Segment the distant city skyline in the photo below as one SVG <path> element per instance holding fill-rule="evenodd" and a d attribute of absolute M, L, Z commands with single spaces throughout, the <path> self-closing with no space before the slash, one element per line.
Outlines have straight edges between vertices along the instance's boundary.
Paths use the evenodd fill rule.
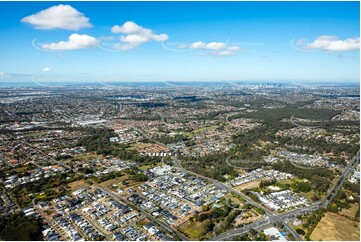
<path fill-rule="evenodd" d="M 65 81 L 69 82 L 84 81 L 252 81 L 337 82 L 359 82 L 360 74 L 360 25 L 359 2 L 352 2 L 0 2 L 0 32 L 2 37 L 0 47 L 0 82 L 23 81 Z"/>

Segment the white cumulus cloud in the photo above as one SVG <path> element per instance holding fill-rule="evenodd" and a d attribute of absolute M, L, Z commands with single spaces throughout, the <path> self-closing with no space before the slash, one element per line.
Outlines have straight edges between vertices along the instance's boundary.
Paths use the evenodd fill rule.
<path fill-rule="evenodd" d="M 299 47 L 310 50 L 314 50 L 333 51 L 348 51 L 360 49 L 360 38 L 349 38 L 344 40 L 340 40 L 337 36 L 320 36 L 317 38 L 312 42 L 311 43 L 307 43 L 303 40 L 298 42 Z"/>
<path fill-rule="evenodd" d="M 78 30 L 82 28 L 92 27 L 92 24 L 89 23 L 89 18 L 85 17 L 83 13 L 80 12 L 71 6 L 67 5 L 60 4 L 41 11 L 32 15 L 24 17 L 21 21 L 32 25 L 36 28 L 46 30 L 55 29 Z"/>
<path fill-rule="evenodd" d="M 185 49 L 184 48 L 192 49 L 205 50 L 209 51 L 210 54 L 218 56 L 230 56 L 235 54 L 236 52 L 241 50 L 242 49 L 238 46 L 234 45 L 230 45 L 224 42 L 211 42 L 207 43 L 202 41 L 198 41 L 187 45 L 182 45 L 177 48 Z"/>
<path fill-rule="evenodd" d="M 146 31 L 150 31 L 142 27 L 131 21 L 126 21 L 122 26 L 116 25 L 114 25 L 111 29 L 112 33 L 119 34 L 131 34 L 140 33 Z"/>
<path fill-rule="evenodd" d="M 40 47 L 48 50 L 72 50 L 83 49 L 93 47 L 98 45 L 98 40 L 95 38 L 91 36 L 83 34 L 84 35 L 75 34 L 73 34 L 69 36 L 68 41 L 61 41 L 56 43 L 44 44 Z"/>
<path fill-rule="evenodd" d="M 161 34 L 154 34 L 152 30 L 142 27 L 131 21 L 126 21 L 122 26 L 116 25 L 114 25 L 111 29 L 112 33 L 117 34 L 123 34 L 120 38 L 121 43 L 114 45 L 115 50 L 116 49 L 123 50 L 128 50 L 147 42 L 152 41 L 162 42 L 168 40 L 168 35 L 163 33 Z"/>
<path fill-rule="evenodd" d="M 205 43 L 201 41 L 197 41 L 199 42 L 195 42 L 189 45 L 189 48 L 194 49 L 205 49 L 206 47 L 206 43 Z M 182 48 L 185 48 L 186 46 L 187 45 L 182 45 L 181 49 Z"/>
<path fill-rule="evenodd" d="M 45 67 L 41 70 L 44 72 L 48 72 L 52 71 L 52 68 L 48 67 Z"/>

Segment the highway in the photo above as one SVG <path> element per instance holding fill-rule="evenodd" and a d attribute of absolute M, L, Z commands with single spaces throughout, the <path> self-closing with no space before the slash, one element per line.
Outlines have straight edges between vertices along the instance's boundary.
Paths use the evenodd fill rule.
<path fill-rule="evenodd" d="M 305 128 L 316 128 L 319 126 L 307 126 L 299 124 L 294 121 L 294 116 L 295 115 L 291 116 L 290 121 L 292 124 L 298 127 Z"/>
<path fill-rule="evenodd" d="M 347 166 L 339 179 L 333 186 L 329 191 L 327 196 L 322 198 L 320 201 L 322 202 L 327 199 L 327 197 L 330 193 L 331 195 L 331 197 L 328 202 L 333 199 L 336 195 L 338 190 L 339 190 L 346 179 L 350 174 L 358 163 L 360 163 L 360 149 Z M 327 203 L 326 207 L 328 205 Z"/>
<path fill-rule="evenodd" d="M 336 195 L 338 191 L 348 176 L 360 161 L 360 152 L 359 150 L 344 170 L 342 174 L 335 184 L 328 190 L 327 195 L 320 200 L 308 206 L 295 209 L 279 214 L 275 214 L 270 210 L 259 204 L 235 189 L 226 184 L 211 178 L 203 176 L 188 170 L 182 167 L 177 157 L 177 151 L 173 161 L 174 165 L 183 171 L 209 181 L 210 182 L 227 191 L 240 196 L 248 203 L 264 210 L 266 215 L 263 219 L 254 222 L 239 228 L 227 231 L 210 239 L 211 240 L 226 240 L 249 231 L 250 228 L 259 229 L 263 229 L 269 227 L 275 222 L 281 222 L 284 230 L 293 235 L 294 238 L 298 241 L 303 241 L 302 237 L 297 233 L 288 225 L 288 221 L 295 218 L 296 216 L 327 207 Z M 135 127 L 131 127 L 139 132 L 146 138 L 158 144 L 171 148 L 151 138 L 141 130 L 140 130 Z M 302 126 L 293 122 L 293 117 L 291 117 L 291 122 L 298 126 Z"/>
<path fill-rule="evenodd" d="M 358 151 L 335 184 L 329 190 L 326 196 L 324 196 L 321 200 L 310 205 L 305 207 L 299 208 L 292 210 L 279 214 L 273 214 L 273 216 L 264 218 L 264 219 L 255 222 L 241 228 L 234 229 L 221 234 L 212 238 L 211 240 L 216 240 L 216 241 L 229 239 L 235 236 L 240 235 L 246 232 L 251 228 L 257 229 L 260 227 L 265 228 L 272 225 L 275 222 L 282 222 L 284 226 L 283 228 L 293 235 L 297 241 L 303 239 L 291 228 L 288 225 L 285 221 L 291 220 L 299 215 L 307 213 L 327 207 L 336 195 L 338 191 L 342 186 L 342 185 L 358 163 L 360 162 L 360 151 Z"/>

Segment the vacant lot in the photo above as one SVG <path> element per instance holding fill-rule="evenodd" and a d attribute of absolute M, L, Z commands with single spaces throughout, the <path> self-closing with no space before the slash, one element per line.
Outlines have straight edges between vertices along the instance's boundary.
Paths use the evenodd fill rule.
<path fill-rule="evenodd" d="M 144 171 L 145 170 L 153 168 L 157 166 L 162 166 L 165 164 L 161 162 L 159 162 L 159 163 L 147 165 L 144 165 L 140 167 L 139 168 Z"/>
<path fill-rule="evenodd" d="M 310 201 L 312 201 L 312 197 L 314 197 L 315 193 L 314 191 L 310 191 L 306 193 L 304 192 L 300 192 L 298 195 L 302 196 L 309 200 Z"/>
<path fill-rule="evenodd" d="M 86 161 L 94 159 L 98 159 L 102 158 L 102 155 L 92 154 L 94 153 L 87 153 L 89 154 L 77 155 L 70 159 L 73 160 L 86 160 Z"/>
<path fill-rule="evenodd" d="M 235 226 L 237 226 L 241 224 L 246 224 L 251 223 L 262 218 L 263 216 L 264 215 L 259 215 L 254 212 L 255 211 L 249 210 L 251 211 L 245 212 L 240 216 L 235 219 Z"/>
<path fill-rule="evenodd" d="M 235 187 L 235 189 L 239 190 L 240 191 L 244 190 L 245 189 L 249 189 L 258 188 L 260 184 L 260 182 L 263 180 L 267 180 L 265 179 L 257 179 L 259 180 L 255 180 L 250 182 L 245 183 Z"/>
<path fill-rule="evenodd" d="M 228 193 L 225 197 L 224 195 L 224 199 L 231 199 L 232 203 L 236 204 L 240 204 L 241 203 L 240 200 L 231 193 Z"/>
<path fill-rule="evenodd" d="M 339 215 L 333 213 L 327 212 L 325 216 L 321 220 L 317 226 L 312 233 L 310 238 L 315 241 L 320 240 L 335 241 L 333 240 L 350 241 L 360 241 L 360 223 L 349 219 Z"/>
<path fill-rule="evenodd" d="M 150 143 L 145 143 L 141 142 L 137 142 L 135 143 L 134 143 L 127 149 L 132 150 L 139 149 L 143 149 L 152 145 L 154 144 Z"/>
<path fill-rule="evenodd" d="M 122 182 L 124 180 L 130 176 L 127 174 L 126 174 L 124 175 L 123 176 L 108 180 L 105 181 L 101 183 L 99 183 L 103 186 L 109 187 L 113 185 L 114 184 L 118 184 Z"/>
<path fill-rule="evenodd" d="M 30 166 L 20 166 L 22 167 L 18 167 L 10 170 L 5 173 L 8 173 L 10 174 L 14 172 L 18 173 L 22 173 L 26 171 L 29 167 Z"/>
<path fill-rule="evenodd" d="M 23 135 L 26 137 L 33 137 L 31 138 L 38 136 L 44 135 L 48 133 L 47 131 L 41 131 L 37 132 L 34 132 Z"/>
<path fill-rule="evenodd" d="M 192 222 L 188 221 L 177 228 L 189 238 L 192 240 L 198 240 L 199 238 L 200 237 L 205 234 L 205 229 L 203 223 L 199 222 Z"/>
<path fill-rule="evenodd" d="M 307 180 L 298 178 L 291 178 L 293 179 L 289 179 L 278 181 L 278 183 L 285 185 L 291 185 L 297 182 L 304 182 Z"/>
<path fill-rule="evenodd" d="M 130 178 L 129 174 L 124 174 L 123 176 L 114 178 L 114 179 L 107 180 L 101 183 L 100 184 L 107 187 L 112 188 L 114 183 L 114 187 L 128 188 L 132 187 L 137 186 L 143 183 L 144 182 L 136 182 L 131 179 Z M 123 181 L 127 182 L 123 184 Z"/>
<path fill-rule="evenodd" d="M 189 137 L 188 138 L 192 137 L 197 134 L 200 133 L 201 133 L 207 130 L 211 130 L 216 128 L 219 126 L 215 125 L 211 125 L 213 126 L 209 126 L 196 129 L 190 132 L 185 133 L 185 136 Z"/>
<path fill-rule="evenodd" d="M 77 181 L 76 181 L 69 183 L 69 185 L 72 191 L 73 191 L 84 188 L 89 186 L 89 184 L 87 184 L 85 180 L 79 180 Z"/>
<path fill-rule="evenodd" d="M 359 207 L 359 205 L 357 204 L 351 204 L 351 207 L 348 209 L 342 209 L 342 212 L 341 210 L 340 214 L 350 218 L 353 219 L 354 219 L 358 211 Z"/>

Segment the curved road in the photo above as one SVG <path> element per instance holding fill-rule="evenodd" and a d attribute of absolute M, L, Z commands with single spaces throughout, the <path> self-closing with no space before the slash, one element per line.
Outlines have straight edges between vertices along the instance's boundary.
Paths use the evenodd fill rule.
<path fill-rule="evenodd" d="M 294 125 L 298 127 L 305 128 L 318 128 L 318 126 L 308 126 L 299 124 L 294 121 L 294 115 L 292 115 L 290 119 L 290 122 Z"/>
<path fill-rule="evenodd" d="M 264 210 L 266 215 L 263 219 L 244 226 L 240 228 L 233 229 L 211 238 L 211 240 L 225 240 L 247 232 L 250 228 L 259 229 L 265 228 L 271 225 L 275 222 L 282 222 L 284 230 L 293 235 L 296 240 L 300 241 L 302 240 L 301 236 L 294 231 L 288 224 L 287 221 L 294 218 L 299 215 L 323 208 L 327 207 L 336 195 L 338 191 L 348 176 L 360 161 L 360 151 L 358 151 L 335 184 L 329 190 L 326 196 L 325 196 L 319 201 L 305 207 L 295 209 L 279 214 L 275 214 L 271 211 L 263 206 L 255 202 L 251 199 L 240 192 L 224 183 L 218 181 L 214 179 L 197 174 L 182 167 L 177 158 L 177 151 L 173 161 L 175 166 L 176 166 L 181 170 L 188 173 L 207 180 L 221 188 L 229 192 L 239 195 L 248 203 Z M 146 138 L 160 145 L 172 148 L 151 138 L 141 130 L 140 130 L 135 127 L 131 127 L 139 132 Z M 294 123 L 292 115 L 291 121 L 294 125 L 302 127 L 315 128 L 310 126 L 304 126 Z M 188 239 L 183 236 L 180 239 Z"/>
<path fill-rule="evenodd" d="M 288 211 L 280 214 L 274 215 L 271 217 L 265 218 L 243 227 L 234 229 L 221 234 L 212 238 L 211 240 L 222 240 L 229 239 L 238 235 L 240 235 L 246 232 L 251 228 L 263 229 L 275 222 L 283 222 L 284 228 L 286 230 L 294 236 L 298 240 L 302 240 L 298 234 L 284 222 L 294 218 L 299 215 L 307 213 L 316 210 L 327 207 L 336 195 L 338 191 L 342 186 L 345 181 L 355 167 L 360 161 L 360 152 L 359 150 L 335 184 L 329 190 L 326 196 L 325 196 L 319 201 L 308 206 Z"/>

